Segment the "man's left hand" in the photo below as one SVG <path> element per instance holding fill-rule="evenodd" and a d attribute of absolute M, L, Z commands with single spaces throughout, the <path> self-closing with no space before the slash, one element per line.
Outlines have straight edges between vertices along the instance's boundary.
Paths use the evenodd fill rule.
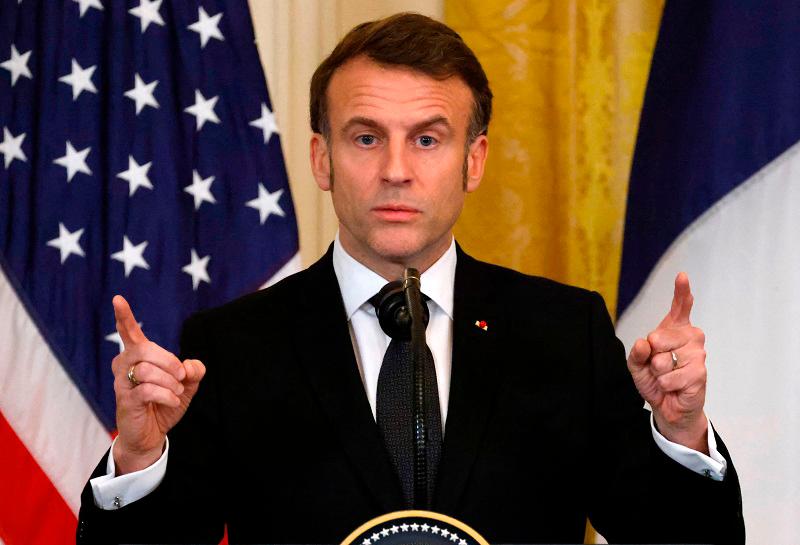
<path fill-rule="evenodd" d="M 690 316 L 693 300 L 687 275 L 679 272 L 675 280 L 674 294 L 671 309 L 655 330 L 644 339 L 638 339 L 632 348 L 627 363 L 635 384 L 639 392 L 652 408 L 656 426 L 661 434 L 669 440 L 695 450 L 708 454 L 707 419 L 703 411 L 705 397 L 707 374 L 705 363 L 706 356 L 704 331 L 691 325 Z"/>

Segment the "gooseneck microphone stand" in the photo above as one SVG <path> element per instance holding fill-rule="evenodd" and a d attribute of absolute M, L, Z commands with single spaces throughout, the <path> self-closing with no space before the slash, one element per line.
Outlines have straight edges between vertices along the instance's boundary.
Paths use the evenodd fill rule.
<path fill-rule="evenodd" d="M 430 505 L 427 460 L 427 425 L 425 415 L 425 393 L 426 389 L 424 367 L 427 349 L 419 272 L 413 268 L 408 268 L 404 271 L 403 282 L 403 288 L 411 324 L 411 343 L 413 358 L 413 380 L 414 464 L 414 508 L 431 509 Z"/>

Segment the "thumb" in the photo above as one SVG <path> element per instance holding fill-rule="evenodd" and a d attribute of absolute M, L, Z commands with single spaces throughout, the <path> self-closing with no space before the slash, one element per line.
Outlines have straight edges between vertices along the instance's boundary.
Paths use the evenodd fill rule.
<path fill-rule="evenodd" d="M 633 372 L 639 371 L 646 366 L 652 352 L 652 348 L 647 340 L 641 338 L 636 340 L 631 350 L 627 360 L 629 369 Z"/>
<path fill-rule="evenodd" d="M 184 386 L 184 391 L 181 397 L 189 403 L 196 393 L 199 387 L 199 383 L 205 375 L 206 369 L 204 365 L 200 360 L 192 359 L 187 359 L 182 362 L 185 372 L 185 377 L 182 382 Z"/>
<path fill-rule="evenodd" d="M 206 369 L 204 365 L 200 360 L 194 359 L 187 359 L 182 363 L 186 372 L 185 378 L 183 382 L 188 384 L 199 383 L 205 375 Z"/>

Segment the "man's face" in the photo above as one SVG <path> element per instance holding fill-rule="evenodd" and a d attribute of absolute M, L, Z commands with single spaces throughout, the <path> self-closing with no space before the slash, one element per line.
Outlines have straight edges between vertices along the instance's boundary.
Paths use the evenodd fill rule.
<path fill-rule="evenodd" d="M 311 140 L 311 161 L 317 183 L 324 190 L 330 190 L 339 222 L 341 243 L 351 255 L 386 278 L 397 278 L 407 265 L 425 270 L 444 253 L 451 241 L 452 228 L 462 209 L 466 192 L 474 191 L 480 183 L 488 144 L 485 136 L 480 136 L 467 147 L 467 129 L 473 101 L 470 89 L 457 76 L 440 81 L 409 69 L 384 67 L 359 56 L 339 68 L 332 77 L 327 92 L 328 118 L 330 133 L 328 142 L 318 133 Z"/>

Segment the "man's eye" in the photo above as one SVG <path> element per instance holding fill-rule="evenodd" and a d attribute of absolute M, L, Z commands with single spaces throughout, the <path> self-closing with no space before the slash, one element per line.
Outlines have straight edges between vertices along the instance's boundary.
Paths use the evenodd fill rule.
<path fill-rule="evenodd" d="M 372 135 L 360 135 L 356 139 L 358 143 L 364 145 L 369 146 L 375 143 L 376 138 Z"/>
<path fill-rule="evenodd" d="M 424 135 L 417 138 L 418 142 L 422 147 L 430 147 L 436 144 L 436 139 L 433 137 L 428 135 Z"/>

